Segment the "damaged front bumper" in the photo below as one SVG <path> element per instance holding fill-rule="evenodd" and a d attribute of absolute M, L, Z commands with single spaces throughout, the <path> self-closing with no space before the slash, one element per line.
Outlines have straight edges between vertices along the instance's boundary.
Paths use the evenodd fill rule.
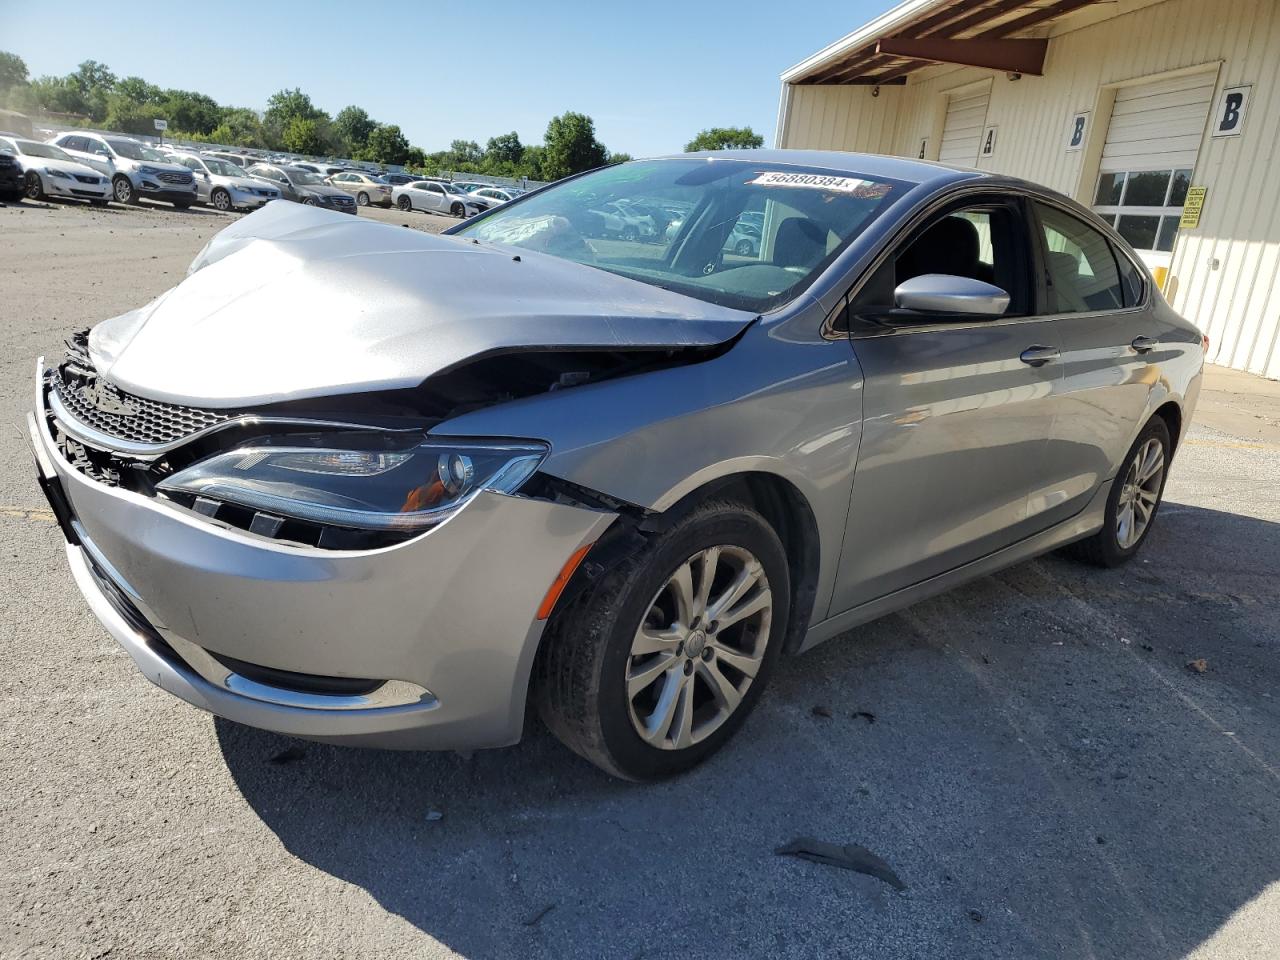
<path fill-rule="evenodd" d="M 543 625 L 535 615 L 548 589 L 576 550 L 600 537 L 616 514 L 566 504 L 484 491 L 450 518 L 415 539 L 380 549 L 339 551 L 285 544 L 214 524 L 167 501 L 105 484 L 79 471 L 62 454 L 50 430 L 42 363 L 37 369 L 36 411 L 28 421 L 42 483 L 67 537 L 66 553 L 77 584 L 97 617 L 151 681 L 185 701 L 232 720 L 281 733 L 338 743 L 409 749 L 466 749 L 514 744 L 521 735 L 528 681 Z"/>

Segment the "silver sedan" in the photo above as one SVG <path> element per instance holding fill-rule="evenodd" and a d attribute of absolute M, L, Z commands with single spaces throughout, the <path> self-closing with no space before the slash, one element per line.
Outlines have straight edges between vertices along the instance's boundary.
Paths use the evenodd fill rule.
<path fill-rule="evenodd" d="M 684 771 L 724 746 L 763 694 L 777 661 L 963 581 L 1056 548 L 1106 568 L 1129 562 L 1150 537 L 1170 467 L 1196 405 L 1206 340 L 1170 307 L 1130 247 L 1087 208 L 1028 182 L 911 161 L 841 153 L 749 151 L 691 155 L 612 166 L 525 196 L 436 236 L 293 204 L 271 204 L 215 235 L 179 285 L 160 298 L 70 339 L 67 355 L 37 366 L 31 427 L 40 480 L 63 530 L 70 567 L 90 607 L 151 681 L 194 705 L 245 724 L 331 742 L 401 748 L 494 748 L 520 740 L 528 698 L 563 743 L 616 776 L 645 780 Z M 606 205 L 687 212 L 677 228 L 646 238 L 598 237 L 592 213 Z M 760 242 L 747 252 L 725 249 L 739 222 L 759 226 Z"/>

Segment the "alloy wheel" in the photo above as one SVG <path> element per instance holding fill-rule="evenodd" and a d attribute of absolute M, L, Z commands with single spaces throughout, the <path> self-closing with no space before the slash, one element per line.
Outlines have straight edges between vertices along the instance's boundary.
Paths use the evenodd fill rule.
<path fill-rule="evenodd" d="M 229 194 L 225 191 L 219 190 L 214 192 L 213 197 L 213 205 L 220 211 L 226 212 L 230 210 L 232 205 Z"/>
<path fill-rule="evenodd" d="M 28 199 L 37 200 L 41 199 L 43 195 L 42 183 L 38 174 L 34 171 L 29 171 L 26 175 L 25 179 L 24 190 L 25 195 Z"/>
<path fill-rule="evenodd" d="M 1118 545 L 1125 550 L 1132 548 L 1144 535 L 1154 514 L 1161 493 L 1165 464 L 1164 446 L 1158 438 L 1153 437 L 1141 446 L 1130 463 L 1122 486 L 1116 511 L 1116 537 Z"/>
<path fill-rule="evenodd" d="M 709 737 L 735 712 L 762 665 L 772 623 L 773 599 L 762 563 L 749 551 L 739 546 L 723 545 L 704 549 L 681 564 L 655 596 L 632 642 L 625 679 L 630 718 L 636 732 L 651 746 L 666 750 L 681 750 Z"/>
<path fill-rule="evenodd" d="M 128 204 L 132 202 L 134 192 L 130 181 L 125 177 L 121 176 L 116 178 L 113 185 L 114 193 L 117 202 L 124 204 Z"/>

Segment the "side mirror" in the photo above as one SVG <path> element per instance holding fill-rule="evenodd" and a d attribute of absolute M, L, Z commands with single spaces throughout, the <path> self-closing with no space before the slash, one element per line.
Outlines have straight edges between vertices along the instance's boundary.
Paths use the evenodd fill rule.
<path fill-rule="evenodd" d="M 928 274 L 909 279 L 898 285 L 895 291 L 895 304 L 899 308 L 921 313 L 963 315 L 977 317 L 998 317 L 1004 315 L 1012 299 L 1004 289 L 972 278 L 941 274 Z"/>

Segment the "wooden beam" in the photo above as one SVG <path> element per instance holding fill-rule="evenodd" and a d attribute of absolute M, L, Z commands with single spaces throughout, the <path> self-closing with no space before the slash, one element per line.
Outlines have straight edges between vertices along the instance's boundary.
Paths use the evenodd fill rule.
<path fill-rule="evenodd" d="M 988 39 L 978 40 L 929 37 L 925 38 L 886 38 L 877 43 L 877 53 L 911 59 L 963 65 L 1038 76 L 1042 76 L 1045 56 L 1048 46 L 1048 39 Z"/>
<path fill-rule="evenodd" d="M 1066 14 L 1096 2 L 1096 0 L 1060 0 L 1056 4 L 1030 11 L 1024 15 L 978 34 L 974 39 L 984 39 L 1006 37 L 1019 31 Z"/>
<path fill-rule="evenodd" d="M 1029 0 L 997 0 L 999 1 L 972 11 L 959 19 L 947 23 L 940 29 L 930 30 L 926 33 L 921 31 L 912 31 L 911 36 L 925 36 L 956 37 L 959 33 L 989 21 L 997 17 L 1027 5 Z"/>
<path fill-rule="evenodd" d="M 907 80 L 905 75 L 898 77 L 861 76 L 847 81 L 842 85 L 873 86 L 902 86 L 906 84 Z"/>

